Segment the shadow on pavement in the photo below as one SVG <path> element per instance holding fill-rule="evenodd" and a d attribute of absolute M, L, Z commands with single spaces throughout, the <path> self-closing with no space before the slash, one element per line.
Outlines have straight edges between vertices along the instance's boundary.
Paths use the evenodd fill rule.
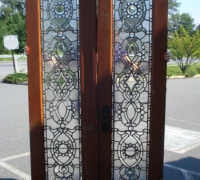
<path fill-rule="evenodd" d="M 192 157 L 185 157 L 187 158 L 183 158 L 177 161 L 175 161 L 169 162 L 164 164 L 164 180 L 184 180 L 189 179 L 196 180 L 200 180 L 200 159 L 199 159 Z"/>

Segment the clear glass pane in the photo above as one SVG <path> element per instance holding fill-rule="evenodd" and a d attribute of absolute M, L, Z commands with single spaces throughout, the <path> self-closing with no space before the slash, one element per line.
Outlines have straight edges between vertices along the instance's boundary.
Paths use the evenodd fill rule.
<path fill-rule="evenodd" d="M 43 62 L 43 88 L 44 120 L 45 146 L 46 178 L 49 180 L 74 179 L 76 180 L 81 179 L 81 145 L 80 128 L 81 124 L 80 117 L 80 89 L 79 44 L 79 11 L 78 7 L 79 5 L 77 0 L 41 0 L 41 22 Z"/>
<path fill-rule="evenodd" d="M 150 76 L 151 70 L 150 71 L 151 63 L 151 26 L 152 20 L 151 18 L 152 0 L 113 0 L 113 19 L 114 31 L 113 29 L 114 45 L 113 72 L 113 113 L 112 136 L 112 179 L 135 180 L 141 180 L 148 179 L 148 161 L 149 127 L 149 121 L 150 115 L 149 111 L 150 103 L 150 84 L 151 80 Z"/>

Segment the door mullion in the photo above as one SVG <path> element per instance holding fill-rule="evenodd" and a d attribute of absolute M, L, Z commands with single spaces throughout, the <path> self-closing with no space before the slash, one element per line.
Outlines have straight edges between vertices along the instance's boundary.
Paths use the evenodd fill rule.
<path fill-rule="evenodd" d="M 167 24 L 168 4 L 168 0 L 159 1 L 161 0 L 153 0 L 153 17 L 152 46 L 152 72 L 151 95 L 151 105 L 150 110 L 151 108 L 150 127 L 150 139 L 149 162 L 149 180 L 161 179 L 163 175 L 163 167 L 164 145 L 164 137 L 165 115 L 165 107 L 166 85 L 166 60 L 164 59 L 164 55 L 167 50 Z"/>
<path fill-rule="evenodd" d="M 98 70 L 97 77 L 98 87 L 97 91 L 98 109 L 98 153 L 99 157 L 98 159 L 99 163 L 98 172 L 99 176 L 99 180 L 111 180 L 111 123 L 112 101 L 112 43 L 112 0 L 99 0 L 98 3 L 98 43 L 97 41 L 98 47 Z M 109 113 L 108 114 L 108 119 L 103 120 L 104 113 Z M 104 112 L 105 107 L 107 110 Z"/>
<path fill-rule="evenodd" d="M 112 1 L 104 0 L 99 0 L 98 3 L 98 79 L 98 130 L 99 136 L 98 140 L 99 167 L 98 172 L 99 170 L 99 180 L 106 180 L 111 178 L 111 123 L 112 101 Z M 104 120 L 103 119 L 103 108 L 108 108 L 109 114 L 108 120 Z M 109 121 L 105 123 L 104 121 Z"/>
<path fill-rule="evenodd" d="M 81 122 L 82 156 L 82 174 L 83 180 L 91 180 L 98 179 L 97 176 L 98 175 L 97 170 L 98 166 L 97 155 L 97 130 L 96 109 L 97 105 L 96 104 L 96 49 L 96 3 L 94 0 L 80 1 L 80 51 L 81 55 L 80 59 L 81 65 Z"/>

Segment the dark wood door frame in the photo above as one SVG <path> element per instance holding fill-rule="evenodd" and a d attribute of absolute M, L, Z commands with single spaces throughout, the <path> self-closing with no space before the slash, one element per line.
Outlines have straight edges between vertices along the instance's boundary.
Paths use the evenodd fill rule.
<path fill-rule="evenodd" d="M 82 141 L 81 139 L 82 145 L 82 171 L 83 179 L 98 179 L 98 161 L 97 156 L 98 158 L 97 151 L 97 119 L 96 110 L 97 106 L 96 99 L 96 71 L 97 63 L 96 32 L 96 2 L 93 0 L 89 0 L 85 1 L 80 1 L 80 50 L 81 56 L 80 60 L 81 64 L 81 135 Z"/>
<path fill-rule="evenodd" d="M 113 34 L 112 27 L 112 1 L 106 0 L 98 0 L 98 34 L 97 39 L 98 39 L 97 43 L 98 51 L 98 68 L 97 73 L 98 71 L 97 80 L 98 84 L 97 85 L 97 89 L 98 111 L 98 157 L 99 165 L 98 172 L 99 176 L 98 176 L 100 180 L 104 180 L 111 179 L 111 129 L 106 133 L 102 131 L 102 108 L 106 107 L 110 109 L 110 118 L 109 127 L 111 127 L 111 123 L 112 101 L 112 49 L 113 43 L 112 32 Z"/>
<path fill-rule="evenodd" d="M 149 163 L 149 180 L 158 180 L 162 179 L 163 175 L 163 168 L 164 146 L 164 137 L 165 115 L 165 107 L 166 85 L 166 61 L 164 56 L 167 51 L 167 26 L 168 4 L 168 0 L 153 0 L 153 16 L 152 21 L 153 19 L 152 44 L 152 71 L 151 94 L 151 104 L 150 127 L 150 140 Z"/>
<path fill-rule="evenodd" d="M 30 133 L 30 140 L 31 162 L 31 175 L 33 180 L 41 180 L 45 179 L 45 168 L 44 145 L 44 138 L 43 121 L 43 117 L 42 82 L 42 70 L 41 51 L 40 18 L 40 0 L 33 1 L 26 1 L 26 11 L 27 41 L 27 45 L 30 49 L 30 53 L 28 55 L 28 81 L 29 107 L 29 111 Z"/>

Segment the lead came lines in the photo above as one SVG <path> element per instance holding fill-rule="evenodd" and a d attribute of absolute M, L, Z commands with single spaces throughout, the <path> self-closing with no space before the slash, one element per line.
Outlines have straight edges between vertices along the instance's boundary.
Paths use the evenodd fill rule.
<path fill-rule="evenodd" d="M 129 180 L 144 179 L 148 179 L 148 153 L 149 117 L 150 95 L 149 89 L 150 85 L 150 81 L 149 77 L 150 71 L 150 62 L 151 58 L 150 48 L 151 44 L 150 39 L 151 34 L 150 23 L 151 23 L 150 6 L 151 1 L 137 0 L 115 0 L 113 5 L 114 11 L 114 29 L 113 33 L 114 39 L 114 49 L 113 72 L 113 110 L 112 143 L 112 179 Z"/>
<path fill-rule="evenodd" d="M 76 0 L 41 0 L 42 10 L 42 18 L 43 50 L 43 79 L 44 109 L 45 125 L 44 129 L 45 137 L 45 151 L 46 177 L 48 180 L 81 179 L 81 161 L 80 156 L 81 152 L 80 137 L 80 97 L 79 54 L 79 44 L 78 35 L 79 31 L 78 26 L 79 21 L 78 12 L 78 5 Z"/>

